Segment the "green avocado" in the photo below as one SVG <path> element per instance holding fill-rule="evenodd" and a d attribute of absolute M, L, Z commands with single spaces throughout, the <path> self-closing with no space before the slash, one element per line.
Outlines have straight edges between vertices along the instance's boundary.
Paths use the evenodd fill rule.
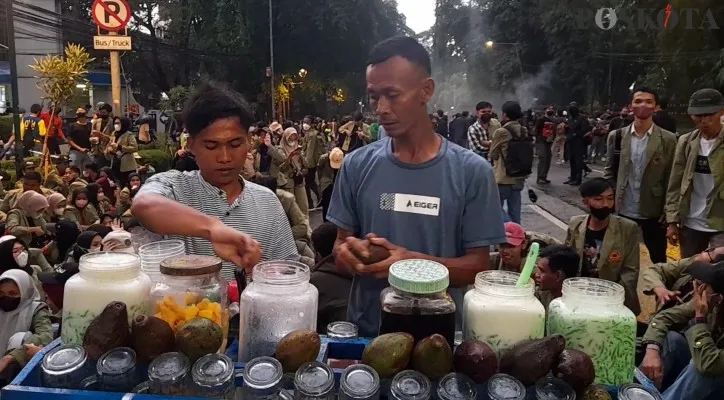
<path fill-rule="evenodd" d="M 304 363 L 311 362 L 316 360 L 320 350 L 321 344 L 320 336 L 316 331 L 301 329 L 291 332 L 283 337 L 276 347 L 275 358 L 282 364 L 284 372 L 293 373 Z"/>
<path fill-rule="evenodd" d="M 398 332 L 381 335 L 372 340 L 364 349 L 362 357 L 362 362 L 371 367 L 376 371 L 381 379 L 391 378 L 397 373 L 405 369 L 409 363 L 412 354 L 414 343 L 414 337 L 408 333 Z"/>
<path fill-rule="evenodd" d="M 206 318 L 199 317 L 190 320 L 180 326 L 175 335 L 175 344 L 176 350 L 186 355 L 192 363 L 205 355 L 215 353 L 219 350 L 223 342 L 223 333 L 221 327 L 214 322 Z"/>
<path fill-rule="evenodd" d="M 413 369 L 427 376 L 430 380 L 435 381 L 440 379 L 449 373 L 453 370 L 453 353 L 446 339 L 442 335 L 434 334 L 419 341 L 415 346 L 412 353 L 411 364 Z"/>

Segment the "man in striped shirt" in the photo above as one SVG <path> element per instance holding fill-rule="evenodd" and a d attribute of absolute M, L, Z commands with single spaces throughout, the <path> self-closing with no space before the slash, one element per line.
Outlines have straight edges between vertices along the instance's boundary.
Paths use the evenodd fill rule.
<path fill-rule="evenodd" d="M 483 100 L 476 105 L 477 119 L 475 123 L 468 128 L 468 148 L 477 154 L 487 159 L 491 144 L 492 134 L 496 130 L 502 126 L 496 119 L 492 118 L 492 104 Z"/>
<path fill-rule="evenodd" d="M 133 201 L 132 214 L 149 230 L 159 234 L 178 237 L 185 242 L 187 254 L 216 255 L 226 261 L 222 274 L 225 279 L 233 279 L 233 264 L 250 270 L 259 260 L 296 259 L 299 257 L 288 220 L 276 195 L 268 189 L 242 179 L 240 175 L 251 144 L 248 130 L 254 120 L 246 102 L 238 94 L 210 86 L 200 89 L 189 102 L 184 114 L 185 125 L 189 133 L 188 148 L 195 156 L 200 170 L 187 172 L 171 171 L 154 175 L 143 185 Z"/>

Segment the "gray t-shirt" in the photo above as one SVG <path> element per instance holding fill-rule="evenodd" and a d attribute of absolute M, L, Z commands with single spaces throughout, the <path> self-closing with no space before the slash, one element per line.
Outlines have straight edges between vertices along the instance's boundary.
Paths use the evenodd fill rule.
<path fill-rule="evenodd" d="M 443 258 L 454 258 L 464 256 L 467 249 L 485 247 L 505 242 L 505 236 L 501 206 L 492 168 L 488 161 L 444 138 L 438 155 L 434 159 L 421 164 L 405 164 L 392 155 L 392 140 L 388 137 L 361 148 L 346 156 L 337 177 L 327 218 L 340 228 L 352 232 L 357 238 L 373 233 L 409 250 Z M 380 313 L 380 293 L 387 285 L 387 280 L 355 275 L 348 308 L 348 320 L 358 325 L 360 336 L 374 336 L 378 334 Z M 453 297 L 461 299 L 461 293 L 453 293 Z M 462 311 L 462 304 L 458 302 L 458 309 Z"/>

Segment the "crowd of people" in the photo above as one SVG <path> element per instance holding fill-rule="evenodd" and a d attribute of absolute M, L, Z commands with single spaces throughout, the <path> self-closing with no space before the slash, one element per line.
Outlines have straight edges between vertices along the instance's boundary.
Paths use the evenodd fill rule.
<path fill-rule="evenodd" d="M 501 104 L 499 119 L 488 101 L 478 103 L 474 122 L 464 113 L 449 122 L 443 112 L 428 114 L 427 106 L 435 90 L 429 55 L 415 39 L 396 37 L 376 45 L 367 62 L 367 91 L 376 117 L 371 121 L 358 112 L 341 120 L 325 121 L 308 115 L 300 121 L 257 123 L 247 103 L 236 93 L 212 84 L 198 89 L 183 112 L 184 129 L 171 171 L 152 174 L 135 162 L 136 141 L 123 118 L 116 118 L 106 106 L 91 120 L 80 110 L 71 135 L 71 164 L 62 158 L 53 174 L 43 180 L 30 164 L 17 188 L 7 193 L 2 203 L 6 236 L 0 239 L 0 318 L 9 322 L 1 326 L 0 348 L 6 355 L 0 363 L 2 377 L 12 376 L 34 351 L 54 337 L 49 326 L 62 307 L 62 283 L 76 272 L 80 255 L 95 251 L 133 251 L 134 231 L 181 239 L 190 254 L 216 255 L 224 260 L 222 277 L 233 281 L 237 269 L 249 270 L 261 260 L 298 260 L 312 267 L 312 282 L 320 290 L 318 327 L 340 318 L 357 324 L 361 336 L 376 336 L 379 325 L 381 295 L 391 263 L 406 259 L 431 259 L 448 267 L 452 294 L 458 303 L 478 272 L 494 268 L 520 272 L 533 242 L 543 247 L 535 270 L 536 294 L 545 306 L 561 295 L 564 279 L 580 276 L 610 280 L 624 287 L 626 306 L 637 316 L 641 311 L 639 292 L 657 297 L 659 310 L 648 325 L 642 324 L 642 371 L 662 389 L 665 399 L 716 398 L 724 392 L 722 324 L 717 316 L 724 283 L 724 97 L 714 89 L 701 89 L 691 96 L 688 110 L 697 129 L 679 137 L 658 121 L 655 112 L 661 105 L 657 93 L 649 88 L 634 89 L 624 115 L 596 117 L 594 125 L 574 102 L 562 111 L 549 106 L 541 116 L 525 113 L 515 100 Z M 533 149 L 538 155 L 537 182 L 545 185 L 552 156 L 563 146 L 571 164 L 570 184 L 578 185 L 585 213 L 571 219 L 564 242 L 521 226 L 521 191 L 528 176 L 533 174 Z M 605 176 L 584 180 L 586 145 L 605 163 Z M 363 264 L 373 245 L 385 247 L 390 257 L 372 264 Z M 647 246 L 654 267 L 641 271 L 639 241 Z M 667 243 L 681 245 L 682 261 L 667 262 Z M 309 212 L 321 206 L 324 223 L 312 231 Z"/>

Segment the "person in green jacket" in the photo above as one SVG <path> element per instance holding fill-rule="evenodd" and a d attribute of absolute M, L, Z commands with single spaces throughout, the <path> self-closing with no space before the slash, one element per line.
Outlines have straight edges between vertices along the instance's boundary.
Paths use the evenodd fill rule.
<path fill-rule="evenodd" d="M 65 209 L 64 218 L 76 223 L 82 231 L 84 230 L 89 226 L 99 222 L 98 212 L 93 205 L 89 203 L 88 188 L 81 188 L 74 191 L 72 195 L 71 204 Z"/>
<path fill-rule="evenodd" d="M 688 302 L 660 312 L 651 321 L 642 341 L 646 348 L 646 352 L 640 368 L 641 372 L 654 382 L 663 391 L 662 400 L 675 400 L 684 399 L 711 400 L 724 398 L 724 325 L 721 315 L 721 300 L 724 293 L 724 261 L 715 264 L 697 263 L 689 267 L 689 272 L 695 280 L 692 299 Z"/>
<path fill-rule="evenodd" d="M 26 246 L 30 247 L 41 248 L 44 246 L 43 239 L 47 234 L 44 216 L 45 211 L 49 208 L 49 204 L 45 196 L 35 191 L 28 191 L 21 194 L 17 199 L 13 208 L 8 215 L 6 225 L 6 233 L 14 236 L 23 241 Z"/>
<path fill-rule="evenodd" d="M 4 354 L 0 360 L 0 386 L 5 386 L 14 378 L 27 363 L 33 354 L 37 352 L 39 348 L 48 344 L 53 340 L 53 331 L 48 306 L 42 301 L 39 293 L 30 276 L 24 271 L 17 269 L 5 271 L 0 277 L 0 354 Z"/>

